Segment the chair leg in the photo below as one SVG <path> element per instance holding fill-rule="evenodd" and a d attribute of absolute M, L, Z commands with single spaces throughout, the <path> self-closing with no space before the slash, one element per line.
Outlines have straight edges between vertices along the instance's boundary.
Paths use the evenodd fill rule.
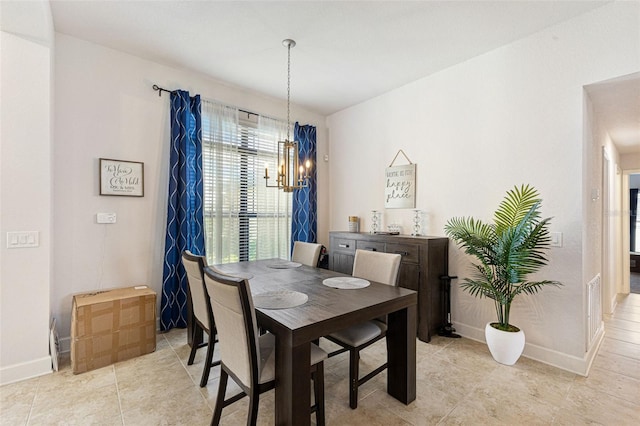
<path fill-rule="evenodd" d="M 351 409 L 356 409 L 358 402 L 358 396 L 359 362 L 359 352 L 356 348 L 351 348 L 350 353 L 350 375 L 349 373 L 350 380 L 349 403 Z"/>
<path fill-rule="evenodd" d="M 189 358 L 188 361 L 188 365 L 192 365 L 194 361 L 196 352 L 199 347 L 199 343 L 197 342 L 196 337 L 199 328 L 200 328 L 198 324 L 194 320 L 192 335 L 192 345 Z"/>
<path fill-rule="evenodd" d="M 323 363 L 321 360 L 316 366 L 313 379 L 314 381 L 314 396 L 316 411 L 316 422 L 317 426 L 325 426 L 325 408 L 324 385 L 324 370 Z"/>
<path fill-rule="evenodd" d="M 211 330 L 208 339 L 207 350 L 205 362 L 200 384 L 200 387 L 205 387 L 207 384 L 212 363 L 213 356 L 215 345 L 215 330 Z"/>
<path fill-rule="evenodd" d="M 257 423 L 257 419 L 259 404 L 259 397 L 260 393 L 258 389 L 252 388 L 249 391 L 249 411 L 247 421 L 247 426 L 255 426 Z"/>
<path fill-rule="evenodd" d="M 217 398 L 216 399 L 216 403 L 211 423 L 211 426 L 218 426 L 220 423 L 221 415 L 224 404 L 224 400 L 225 396 L 228 377 L 227 372 L 223 369 L 221 369 Z"/>

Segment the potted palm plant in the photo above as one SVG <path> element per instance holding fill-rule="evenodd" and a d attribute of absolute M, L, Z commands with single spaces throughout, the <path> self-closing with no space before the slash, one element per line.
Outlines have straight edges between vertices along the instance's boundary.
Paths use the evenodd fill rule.
<path fill-rule="evenodd" d="M 549 285 L 558 286 L 562 284 L 553 280 L 528 281 L 527 276 L 540 270 L 548 262 L 545 253 L 551 242 L 548 227 L 551 218 L 540 219 L 541 200 L 536 189 L 528 185 L 523 185 L 509 190 L 494 214 L 494 223 L 486 223 L 471 217 L 459 217 L 450 219 L 445 226 L 445 233 L 468 254 L 474 256 L 480 263 L 473 263 L 473 274 L 461 282 L 461 287 L 472 295 L 480 298 L 487 297 L 494 301 L 498 321 L 488 323 L 485 328 L 485 339 L 495 361 L 512 366 L 520 356 L 524 348 L 524 332 L 509 322 L 512 301 L 520 294 L 535 294 L 543 287 Z"/>

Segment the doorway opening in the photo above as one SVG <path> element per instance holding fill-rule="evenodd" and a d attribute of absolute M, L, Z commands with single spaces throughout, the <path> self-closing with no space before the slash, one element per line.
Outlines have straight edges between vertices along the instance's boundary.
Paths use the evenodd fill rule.
<path fill-rule="evenodd" d="M 638 195 L 640 190 L 640 174 L 633 173 L 628 175 L 629 219 L 628 229 L 629 235 L 629 274 L 630 292 L 640 294 L 640 218 L 638 214 L 640 199 Z"/>

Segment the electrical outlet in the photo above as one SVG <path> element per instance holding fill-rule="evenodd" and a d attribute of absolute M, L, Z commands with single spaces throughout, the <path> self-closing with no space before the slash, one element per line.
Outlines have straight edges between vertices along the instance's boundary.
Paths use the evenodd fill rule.
<path fill-rule="evenodd" d="M 98 224 L 115 224 L 117 219 L 117 217 L 116 213 L 97 213 L 96 215 L 96 219 Z"/>

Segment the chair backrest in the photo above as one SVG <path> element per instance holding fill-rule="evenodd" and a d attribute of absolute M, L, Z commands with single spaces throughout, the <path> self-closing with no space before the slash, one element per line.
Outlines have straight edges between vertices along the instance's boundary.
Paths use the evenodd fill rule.
<path fill-rule="evenodd" d="M 292 261 L 301 263 L 313 267 L 317 267 L 322 246 L 321 244 L 303 242 L 299 241 L 295 241 L 294 244 L 292 257 Z"/>
<path fill-rule="evenodd" d="M 260 370 L 258 353 L 259 349 L 258 334 L 255 311 L 249 285 L 247 280 L 217 273 L 209 269 L 205 269 L 205 283 L 214 315 L 218 336 L 222 364 L 229 370 L 231 375 L 236 378 L 245 386 L 251 388 L 257 385 L 259 379 L 258 374 Z"/>
<path fill-rule="evenodd" d="M 364 250 L 356 250 L 352 275 L 356 277 L 378 282 L 393 286 L 397 285 L 397 279 L 401 258 L 400 254 L 387 253 Z"/>
<path fill-rule="evenodd" d="M 194 314 L 197 320 L 209 330 L 210 325 L 209 322 L 208 303 L 204 285 L 204 269 L 207 265 L 205 256 L 201 256 L 195 255 L 186 249 L 182 254 L 182 262 L 187 274 L 187 279 L 191 296 Z"/>

